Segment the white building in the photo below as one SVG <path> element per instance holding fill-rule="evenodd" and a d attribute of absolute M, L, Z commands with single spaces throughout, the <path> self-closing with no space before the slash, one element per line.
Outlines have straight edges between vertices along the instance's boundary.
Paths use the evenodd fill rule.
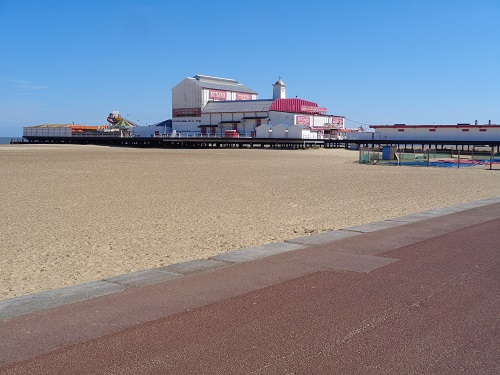
<path fill-rule="evenodd" d="M 29 139 L 29 137 L 71 137 L 73 133 L 72 124 L 50 124 L 48 125 L 43 125 L 24 127 L 23 130 L 23 137 Z"/>
<path fill-rule="evenodd" d="M 201 75 L 196 75 L 193 77 L 187 77 L 172 89 L 172 126 L 174 130 L 200 133 L 201 118 L 201 114 L 208 102 L 225 101 L 255 100 L 259 97 L 256 92 L 232 79 L 220 78 Z"/>
<path fill-rule="evenodd" d="M 144 137 L 148 138 L 153 137 L 163 137 L 169 134 L 169 130 L 166 126 L 156 125 L 152 125 L 150 126 L 139 126 L 132 128 L 131 133 L 132 131 L 132 136 L 137 137 Z"/>
<path fill-rule="evenodd" d="M 387 140 L 402 141 L 412 141 L 421 142 L 430 141 L 437 142 L 441 141 L 446 142 L 452 142 L 456 141 L 463 142 L 468 141 L 477 142 L 500 141 L 500 125 L 491 124 L 483 125 L 460 124 L 452 125 L 414 125 L 397 124 L 393 125 L 385 125 L 369 126 L 375 130 L 373 136 L 373 140 L 378 140 L 383 141 Z"/>
<path fill-rule="evenodd" d="M 258 138 L 272 138 L 272 127 L 269 125 L 266 124 L 256 127 L 255 132 L 255 137 Z"/>
<path fill-rule="evenodd" d="M 274 100 L 266 100 L 232 101 L 211 101 L 207 103 L 201 114 L 201 123 L 196 132 L 209 135 L 222 134 L 227 130 L 236 130 L 242 136 L 254 136 L 255 128 L 264 123 L 268 124 L 269 116 L 269 110 Z"/>
<path fill-rule="evenodd" d="M 302 125 L 293 125 L 288 128 L 288 138 L 303 139 L 318 139 L 318 131 L 314 131 L 309 127 Z"/>
<path fill-rule="evenodd" d="M 280 78 L 273 86 L 273 99 L 259 100 L 257 93 L 234 80 L 197 75 L 192 78 L 187 78 L 172 89 L 173 130 L 184 133 L 205 136 L 224 136 L 228 130 L 235 131 L 242 137 L 259 137 L 255 130 L 262 125 L 268 125 L 272 127 L 278 125 L 284 126 L 280 134 L 287 135 L 286 128 L 291 126 L 298 125 L 308 127 L 314 134 L 308 136 L 322 138 L 324 134 L 330 135 L 344 128 L 344 116 L 327 115 L 327 108 L 319 107 L 316 103 L 296 98 L 286 99 L 286 86 Z"/>
<path fill-rule="evenodd" d="M 267 138 L 290 139 L 319 139 L 319 135 L 317 130 L 314 130 L 307 126 L 301 125 L 293 125 L 289 126 L 281 124 L 272 126 L 268 125 L 262 125 L 256 128 L 256 138 Z"/>
<path fill-rule="evenodd" d="M 276 125 L 272 126 L 271 131 L 271 137 L 273 138 L 277 138 L 281 139 L 288 138 L 288 126 L 281 124 Z"/>
<path fill-rule="evenodd" d="M 279 125 L 287 127 L 298 125 L 305 126 L 318 133 L 318 137 L 322 138 L 326 130 L 335 130 L 340 131 L 344 129 L 344 116 L 326 115 L 326 108 L 321 108 L 315 103 L 296 98 L 291 99 L 280 98 L 274 99 L 234 102 L 230 101 L 222 102 L 208 102 L 201 114 L 201 123 L 199 132 L 203 135 L 208 134 L 223 134 L 227 130 L 236 130 L 242 136 L 256 136 L 255 129 L 264 124 L 273 127 Z"/>

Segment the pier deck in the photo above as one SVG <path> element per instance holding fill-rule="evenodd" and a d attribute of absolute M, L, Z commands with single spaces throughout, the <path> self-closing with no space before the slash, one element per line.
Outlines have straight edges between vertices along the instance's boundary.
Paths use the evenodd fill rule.
<path fill-rule="evenodd" d="M 217 148 L 221 147 L 238 148 L 250 148 L 257 147 L 299 149 L 314 147 L 335 148 L 344 148 L 365 146 L 370 147 L 379 147 L 391 145 L 406 149 L 420 148 L 449 149 L 463 149 L 473 147 L 481 147 L 496 148 L 500 153 L 500 141 L 477 141 L 455 140 L 446 141 L 438 140 L 431 141 L 427 140 L 363 140 L 309 139 L 267 138 L 257 138 L 243 137 L 239 138 L 209 137 L 121 137 L 104 134 L 92 134 L 67 137 L 39 136 L 33 136 L 25 137 L 23 142 L 18 141 L 13 143 L 28 143 L 75 144 L 88 144 L 133 147 L 176 148 Z"/>

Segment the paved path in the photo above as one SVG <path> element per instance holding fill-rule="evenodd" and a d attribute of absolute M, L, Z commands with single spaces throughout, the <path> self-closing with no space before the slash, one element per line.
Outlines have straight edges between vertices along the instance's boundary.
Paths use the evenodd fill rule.
<path fill-rule="evenodd" d="M 102 373 L 117 374 L 164 373 L 285 374 L 500 374 L 500 202 L 499 198 L 473 204 L 385 221 L 266 247 L 226 253 L 207 261 L 176 265 L 166 269 L 115 278 L 107 282 L 120 288 L 105 295 L 65 304 L 68 293 L 50 294 L 5 301 L 0 306 L 0 374 L 37 374 Z M 70 290 L 79 300 L 85 287 Z M 52 308 L 43 307 L 43 299 L 50 301 Z M 90 283 L 86 290 L 95 291 L 95 285 Z M 274 255 L 258 258 L 263 252 Z M 100 283 L 98 293 L 105 289 Z"/>

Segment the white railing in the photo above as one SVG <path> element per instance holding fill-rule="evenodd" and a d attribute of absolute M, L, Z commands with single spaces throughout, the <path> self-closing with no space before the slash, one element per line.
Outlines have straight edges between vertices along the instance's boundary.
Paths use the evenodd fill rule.
<path fill-rule="evenodd" d="M 190 133 L 178 132 L 178 133 L 174 135 L 170 134 L 163 134 L 159 136 L 155 137 L 156 138 L 203 138 L 212 139 L 233 138 L 253 138 L 251 133 L 248 133 L 238 134 L 238 137 L 228 137 L 223 134 L 208 134 L 194 133 Z"/>
<path fill-rule="evenodd" d="M 108 132 L 104 133 L 94 133 L 90 134 L 80 133 L 73 133 L 70 137 L 77 138 L 86 138 L 90 137 L 109 138 L 129 138 L 133 137 L 130 135 L 121 135 L 118 133 L 113 133 Z"/>

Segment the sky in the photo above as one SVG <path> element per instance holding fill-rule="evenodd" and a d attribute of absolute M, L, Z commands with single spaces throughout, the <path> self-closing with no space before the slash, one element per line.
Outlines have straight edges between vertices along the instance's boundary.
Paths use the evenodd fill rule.
<path fill-rule="evenodd" d="M 497 25 L 500 15 L 500 0 L 328 0 L 324 1 L 272 0 L 235 1 L 89 0 L 0 0 L 0 136 L 22 136 L 22 126 L 56 123 L 71 123 L 89 125 L 105 125 L 108 114 L 115 110 L 140 125 L 149 125 L 171 118 L 171 89 L 185 78 L 199 74 L 234 79 L 259 93 L 259 99 L 272 98 L 272 85 L 280 76 L 287 86 L 287 97 L 297 97 L 317 103 L 331 114 L 346 116 L 346 127 L 400 123 L 413 124 L 440 124 L 500 122 L 500 32 Z"/>

